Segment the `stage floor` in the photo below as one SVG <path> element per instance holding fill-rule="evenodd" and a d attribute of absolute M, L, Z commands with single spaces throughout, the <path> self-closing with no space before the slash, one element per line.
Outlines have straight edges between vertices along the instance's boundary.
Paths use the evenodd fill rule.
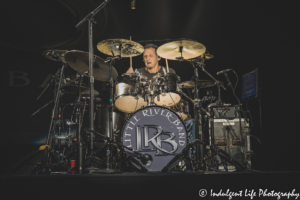
<path fill-rule="evenodd" d="M 60 199 L 69 197 L 78 199 L 83 198 L 118 198 L 163 199 L 166 197 L 170 198 L 183 199 L 189 198 L 194 199 L 201 199 L 205 194 L 205 199 L 209 198 L 220 199 L 259 199 L 263 197 L 270 199 L 277 199 L 278 195 L 282 195 L 280 199 L 287 199 L 288 192 L 290 195 L 289 199 L 296 199 L 297 195 L 299 196 L 300 188 L 299 181 L 300 175 L 300 171 L 295 172 L 194 172 L 172 173 L 132 173 L 110 174 L 63 174 L 40 175 L 24 176 L 1 176 L 1 182 L 4 187 L 2 191 L 6 192 L 14 188 L 15 193 L 9 193 L 10 196 L 21 194 L 26 196 L 50 199 Z"/>

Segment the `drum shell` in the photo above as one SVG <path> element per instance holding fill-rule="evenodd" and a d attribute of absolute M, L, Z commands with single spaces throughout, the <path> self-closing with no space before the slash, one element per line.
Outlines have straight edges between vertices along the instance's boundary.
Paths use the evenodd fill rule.
<path fill-rule="evenodd" d="M 157 95 L 154 100 L 154 102 L 158 105 L 160 105 L 172 106 L 178 103 L 181 99 L 178 83 L 180 82 L 180 77 L 175 74 L 171 73 L 168 74 L 164 76 L 164 80 L 165 79 L 160 85 L 156 86 L 156 92 L 157 90 L 160 94 L 157 94 Z M 159 95 L 160 99 L 160 101 L 159 102 L 157 96 Z"/>
<path fill-rule="evenodd" d="M 130 95 L 135 92 L 136 82 L 131 79 L 131 76 L 127 75 L 122 75 L 122 76 L 117 78 L 115 81 L 115 98 L 118 98 L 119 96 L 126 95 Z"/>
<path fill-rule="evenodd" d="M 99 132 L 99 133 L 103 134 L 108 137 L 110 136 L 109 133 L 109 105 L 107 104 L 97 104 L 96 107 L 95 126 L 95 131 Z M 127 114 L 118 110 L 114 108 L 112 114 L 112 120 L 113 130 L 114 132 L 118 132 L 117 134 L 120 140 L 121 136 L 121 131 L 126 120 L 126 118 Z"/>
<path fill-rule="evenodd" d="M 121 111 L 129 113 L 133 112 L 140 108 L 147 105 L 147 102 L 144 102 L 144 91 L 142 87 L 139 87 L 139 76 L 134 74 L 123 74 L 123 75 L 115 80 L 115 93 L 114 97 L 115 103 L 116 108 L 120 110 Z M 138 103 L 137 105 L 137 101 L 138 99 Z"/>
<path fill-rule="evenodd" d="M 179 103 L 170 107 L 171 109 L 175 110 L 178 115 L 182 116 L 182 118 L 185 122 L 186 119 L 188 119 L 189 113 L 189 106 L 188 102 L 182 99 L 181 99 Z"/>

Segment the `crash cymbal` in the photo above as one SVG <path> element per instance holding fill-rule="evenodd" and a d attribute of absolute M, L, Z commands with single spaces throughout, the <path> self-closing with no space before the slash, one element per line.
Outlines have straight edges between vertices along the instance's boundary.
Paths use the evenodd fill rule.
<path fill-rule="evenodd" d="M 110 56 L 118 56 L 120 55 L 122 57 L 134 57 L 139 55 L 143 53 L 144 51 L 144 49 L 142 45 L 133 41 L 124 39 L 109 39 L 101 41 L 97 45 L 97 49 L 101 52 Z M 121 52 L 120 50 L 121 47 Z"/>
<path fill-rule="evenodd" d="M 206 52 L 206 47 L 202 44 L 198 42 L 190 40 L 178 40 L 161 45 L 157 50 L 157 54 L 162 57 L 170 60 L 189 59 L 195 58 L 201 55 Z"/>
<path fill-rule="evenodd" d="M 205 88 L 210 87 L 215 85 L 215 82 L 210 80 L 198 80 L 198 82 L 197 87 L 200 88 Z M 182 88 L 194 88 L 195 86 L 195 82 L 193 81 L 188 81 L 180 83 L 179 82 L 179 87 Z"/>
<path fill-rule="evenodd" d="M 52 52 L 56 53 L 60 54 L 62 62 L 65 62 L 65 58 L 64 57 L 67 51 L 68 50 L 47 50 L 43 52 L 42 55 L 47 58 L 54 61 L 58 61 L 58 59 L 54 57 L 52 53 L 54 53 Z"/>
<path fill-rule="evenodd" d="M 88 71 L 89 71 L 89 53 L 81 51 L 75 50 L 71 50 L 73 51 L 68 51 L 65 55 L 65 59 L 69 66 L 79 73 L 84 73 Z M 95 55 L 94 54 L 93 70 L 93 74 L 95 79 L 101 81 L 109 81 L 109 65 L 105 63 L 103 59 Z M 112 78 L 114 79 L 118 77 L 118 74 L 114 67 L 112 67 Z"/>

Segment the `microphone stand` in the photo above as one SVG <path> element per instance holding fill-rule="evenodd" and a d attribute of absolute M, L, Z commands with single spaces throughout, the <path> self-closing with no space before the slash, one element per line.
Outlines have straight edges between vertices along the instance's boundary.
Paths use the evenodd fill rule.
<path fill-rule="evenodd" d="M 98 170 L 94 172 L 99 173 L 116 173 L 117 171 L 113 169 L 110 169 L 110 161 L 114 160 L 113 159 L 112 150 L 112 145 L 111 141 L 115 142 L 115 138 L 113 132 L 112 115 L 113 117 L 113 87 L 112 68 L 112 63 L 113 63 L 115 59 L 120 59 L 120 56 L 116 56 L 112 57 L 107 57 L 109 58 L 105 59 L 109 61 L 109 82 L 110 88 L 109 107 L 109 138 L 106 137 L 107 141 L 107 147 L 106 156 L 107 160 L 106 162 L 107 166 L 106 169 Z M 95 131 L 91 130 L 90 131 L 91 133 L 95 133 Z"/>
<path fill-rule="evenodd" d="M 94 85 L 93 66 L 94 53 L 93 50 L 93 24 L 96 23 L 94 19 L 94 16 L 102 9 L 103 9 L 110 0 L 106 0 L 101 4 L 96 8 L 96 9 L 91 12 L 81 21 L 76 25 L 76 29 L 86 21 L 88 21 L 89 43 L 89 67 L 90 85 L 90 89 L 89 116 L 89 120 L 90 130 L 94 130 Z M 91 154 L 92 154 L 94 150 L 93 145 L 93 140 L 94 136 L 92 131 L 90 136 L 91 142 Z"/>
<path fill-rule="evenodd" d="M 248 123 L 248 120 L 244 114 L 245 113 L 242 108 L 241 105 L 240 101 L 236 94 L 234 89 L 228 76 L 226 72 L 224 72 L 224 74 L 228 83 L 228 85 L 231 89 L 233 93 L 233 95 L 236 99 L 238 103 L 239 107 L 239 122 L 240 126 L 241 142 L 241 152 L 244 153 L 243 149 L 242 148 L 242 147 L 244 143 L 242 132 L 241 117 L 242 114 L 244 118 L 247 123 Z M 244 155 L 243 157 L 243 165 L 244 163 Z"/>

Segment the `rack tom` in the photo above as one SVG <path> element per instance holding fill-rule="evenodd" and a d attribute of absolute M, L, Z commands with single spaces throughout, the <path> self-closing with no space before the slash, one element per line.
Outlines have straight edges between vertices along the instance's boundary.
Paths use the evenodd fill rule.
<path fill-rule="evenodd" d="M 124 74 L 116 79 L 115 82 L 115 99 L 114 97 L 115 103 L 115 107 L 121 111 L 128 113 L 131 113 L 139 109 L 143 106 L 147 106 L 147 102 L 144 101 L 144 98 L 142 94 L 143 93 L 140 87 L 139 88 L 140 75 L 133 73 L 131 74 Z"/>
<path fill-rule="evenodd" d="M 174 105 L 180 102 L 181 98 L 179 91 L 179 87 L 178 84 L 180 81 L 180 77 L 175 74 L 171 73 L 164 75 L 164 80 L 161 84 L 158 89 L 158 93 L 159 93 L 154 99 L 154 103 L 157 105 L 163 106 L 164 105 L 169 107 Z"/>

